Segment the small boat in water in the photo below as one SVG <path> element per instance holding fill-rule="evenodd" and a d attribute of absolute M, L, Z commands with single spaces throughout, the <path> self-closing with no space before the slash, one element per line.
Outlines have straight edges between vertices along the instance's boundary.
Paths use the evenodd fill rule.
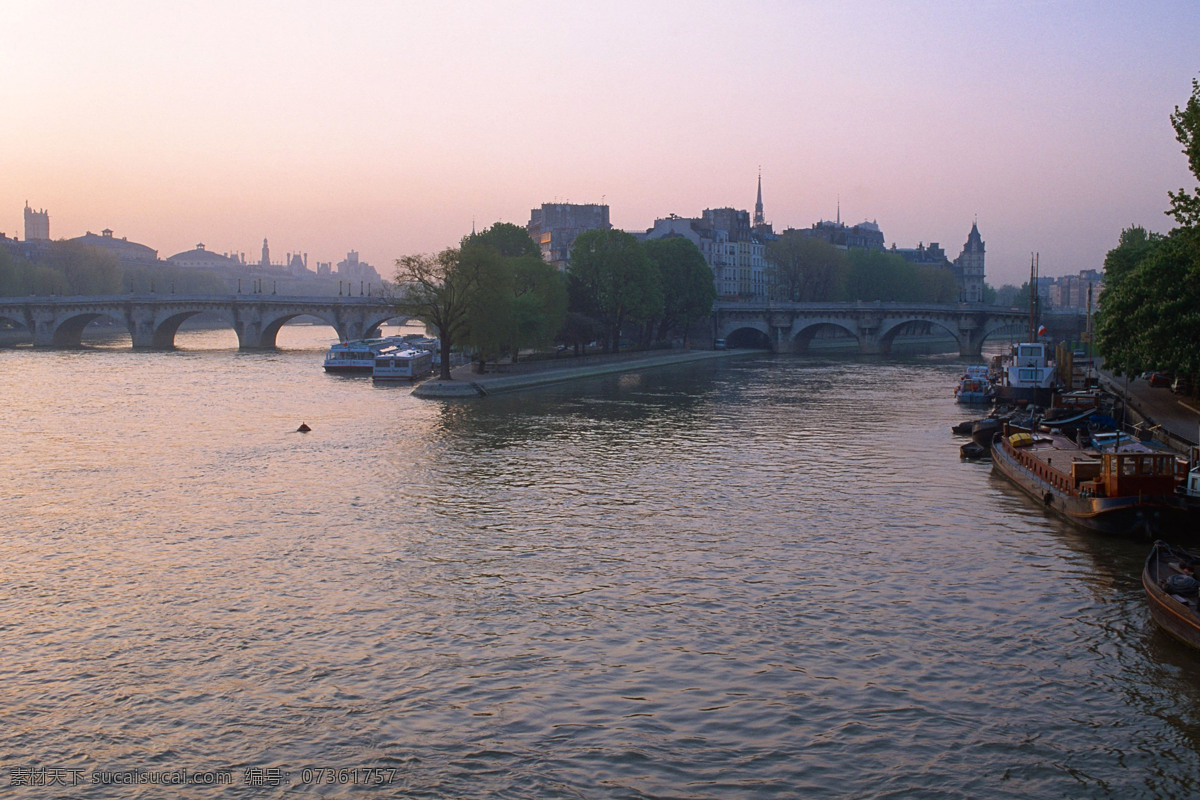
<path fill-rule="evenodd" d="M 956 401 L 961 404 L 990 404 L 995 396 L 995 388 L 989 378 L 988 368 L 984 366 L 970 366 L 961 378 L 958 386 L 955 390 Z"/>
<path fill-rule="evenodd" d="M 1164 630 L 1187 645 L 1200 650 L 1200 582 L 1196 577 L 1196 572 L 1200 567 L 1200 556 L 1160 540 L 1155 542 L 1151 552 L 1147 558 L 1142 576 L 1142 581 L 1153 618 Z"/>
<path fill-rule="evenodd" d="M 1086 449 L 1060 433 L 1012 433 L 1007 429 L 995 437 L 992 447 L 993 468 L 1051 512 L 1085 529 L 1116 534 L 1157 534 L 1164 531 L 1185 530 L 1196 525 L 1196 517 L 1176 491 L 1186 472 L 1186 462 L 1175 454 L 1156 450 L 1122 450 L 1111 452 Z"/>
<path fill-rule="evenodd" d="M 374 381 L 414 380 L 432 373 L 433 354 L 427 350 L 397 347 L 386 349 L 375 355 L 372 376 Z"/>
<path fill-rule="evenodd" d="M 331 346 L 325 357 L 323 369 L 327 372 L 350 374 L 371 374 L 374 368 L 375 358 L 385 348 L 399 346 L 404 343 L 403 337 L 383 337 L 339 342 Z"/>

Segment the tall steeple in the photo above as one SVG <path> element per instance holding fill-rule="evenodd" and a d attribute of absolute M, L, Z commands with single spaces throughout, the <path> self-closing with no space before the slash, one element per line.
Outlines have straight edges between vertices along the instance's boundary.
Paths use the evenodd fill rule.
<path fill-rule="evenodd" d="M 761 173 L 761 166 L 759 170 L 757 192 L 757 198 L 755 206 L 755 211 L 753 221 L 754 226 L 759 226 L 765 224 L 762 196 Z"/>

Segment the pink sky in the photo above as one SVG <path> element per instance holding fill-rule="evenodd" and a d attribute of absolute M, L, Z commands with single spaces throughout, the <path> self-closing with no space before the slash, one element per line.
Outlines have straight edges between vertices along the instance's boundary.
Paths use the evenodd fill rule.
<path fill-rule="evenodd" d="M 1024 281 L 1035 250 L 1044 276 L 1097 268 L 1125 226 L 1168 231 L 1167 190 L 1195 186 L 1168 119 L 1175 105 L 1185 103 L 1200 69 L 1200 7 L 1192 0 L 1152 0 L 1134 5 L 1102 2 L 651 2 L 254 2 L 47 1 L 7 7 L 0 70 L 0 231 L 22 237 L 24 203 L 49 210 L 52 238 L 68 238 L 107 228 L 169 256 L 197 245 L 256 259 L 265 236 L 277 261 L 287 252 L 309 253 L 309 263 L 341 260 L 351 248 L 388 276 L 395 257 L 451 246 L 475 224 L 527 223 L 530 209 L 546 202 L 608 203 L 615 226 L 637 231 L 670 213 L 693 217 L 709 206 L 753 209 L 756 175 L 762 169 L 766 215 L 778 230 L 832 218 L 877 221 L 888 243 L 907 248 L 937 240 L 955 258 L 976 218 L 987 247 L 987 281 L 994 286 Z"/>

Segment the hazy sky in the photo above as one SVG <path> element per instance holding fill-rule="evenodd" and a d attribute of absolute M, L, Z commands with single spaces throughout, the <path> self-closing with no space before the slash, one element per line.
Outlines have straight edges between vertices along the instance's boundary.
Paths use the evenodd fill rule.
<path fill-rule="evenodd" d="M 0 231 L 23 237 L 23 204 L 48 209 L 53 239 L 109 229 L 169 256 L 197 245 L 257 260 L 265 236 L 277 261 L 287 252 L 309 253 L 309 263 L 340 260 L 352 249 L 389 276 L 395 257 L 454 245 L 474 224 L 527 223 L 530 209 L 547 202 L 608 203 L 615 227 L 647 229 L 657 217 L 728 206 L 752 210 L 761 166 L 766 216 L 779 230 L 835 217 L 839 201 L 843 222 L 877 221 L 888 242 L 904 248 L 937 240 L 954 259 L 976 218 L 987 247 L 988 283 L 1021 283 L 1037 250 L 1043 276 L 1099 267 L 1125 226 L 1169 230 L 1167 190 L 1195 186 L 1168 119 L 1200 75 L 1200 5 L 1194 0 L 1145 0 L 1141 3 L 997 0 L 658 2 L 515 2 L 128 0 L 6 3 L 0 64 Z"/>

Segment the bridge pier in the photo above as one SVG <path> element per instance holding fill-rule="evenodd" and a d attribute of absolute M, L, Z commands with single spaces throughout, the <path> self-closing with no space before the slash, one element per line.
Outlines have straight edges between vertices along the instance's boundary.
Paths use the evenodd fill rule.
<path fill-rule="evenodd" d="M 127 305 L 125 311 L 125 323 L 131 335 L 132 345 L 135 349 L 155 349 L 155 322 L 153 310 L 139 306 Z"/>
<path fill-rule="evenodd" d="M 32 334 L 33 347 L 55 347 L 56 317 L 52 311 L 37 309 L 27 315 L 27 326 Z"/>

